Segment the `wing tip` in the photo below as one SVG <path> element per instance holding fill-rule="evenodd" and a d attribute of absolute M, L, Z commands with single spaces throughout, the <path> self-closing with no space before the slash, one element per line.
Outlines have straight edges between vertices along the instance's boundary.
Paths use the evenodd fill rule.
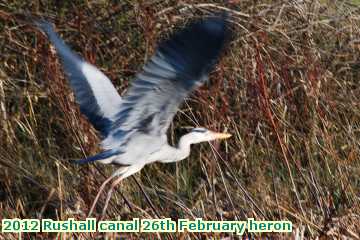
<path fill-rule="evenodd" d="M 232 33 L 228 19 L 228 13 L 220 13 L 209 16 L 193 21 L 188 24 L 182 29 L 171 36 L 166 40 L 160 43 L 158 47 L 159 51 L 173 68 L 179 71 L 186 69 L 189 75 L 198 78 L 205 74 L 209 73 L 217 61 L 220 57 L 222 52 L 231 39 Z"/>
<path fill-rule="evenodd" d="M 34 18 L 33 23 L 36 27 L 44 32 L 48 35 L 49 35 L 54 32 L 54 29 L 51 23 L 43 19 L 35 19 Z"/>
<path fill-rule="evenodd" d="M 204 18 L 200 21 L 200 25 L 201 31 L 203 31 L 206 35 L 210 36 L 215 39 L 219 44 L 221 50 L 228 42 L 231 38 L 233 34 L 231 30 L 229 19 L 229 14 L 224 11 L 217 14 L 212 15 Z"/>

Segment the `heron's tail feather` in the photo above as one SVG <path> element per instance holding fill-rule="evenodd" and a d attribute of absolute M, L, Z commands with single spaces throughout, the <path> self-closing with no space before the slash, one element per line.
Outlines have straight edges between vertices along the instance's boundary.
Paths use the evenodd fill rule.
<path fill-rule="evenodd" d="M 90 163 L 96 161 L 100 161 L 101 163 L 108 164 L 112 162 L 113 160 L 120 152 L 115 150 L 107 150 L 105 151 L 100 153 L 93 156 L 91 156 L 87 158 L 79 160 L 74 160 L 70 161 L 73 163 L 80 164 Z"/>

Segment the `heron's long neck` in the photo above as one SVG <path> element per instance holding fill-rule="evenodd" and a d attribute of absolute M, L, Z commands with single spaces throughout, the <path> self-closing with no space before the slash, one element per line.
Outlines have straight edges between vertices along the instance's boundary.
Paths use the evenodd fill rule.
<path fill-rule="evenodd" d="M 191 133 L 184 135 L 181 137 L 177 147 L 178 153 L 180 155 L 176 157 L 182 158 L 180 160 L 185 158 L 189 156 L 190 152 L 190 146 L 192 142 L 191 139 Z"/>
<path fill-rule="evenodd" d="M 161 152 L 159 158 L 158 156 L 154 156 L 154 161 L 158 161 L 166 163 L 171 162 L 176 162 L 184 159 L 189 156 L 190 152 L 190 146 L 193 142 L 190 133 L 181 137 L 177 147 L 174 147 L 169 145 L 165 145 L 162 152 Z M 166 154 L 163 153 L 165 152 Z"/>

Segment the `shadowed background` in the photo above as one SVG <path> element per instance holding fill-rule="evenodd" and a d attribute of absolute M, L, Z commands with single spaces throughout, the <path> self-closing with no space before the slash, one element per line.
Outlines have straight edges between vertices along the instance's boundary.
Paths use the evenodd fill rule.
<path fill-rule="evenodd" d="M 169 216 L 173 219 L 201 217 L 205 220 L 244 220 L 252 216 L 258 220 L 289 220 L 293 222 L 293 236 L 333 238 L 346 237 L 358 238 L 360 234 L 360 177 L 360 109 L 359 105 L 360 49 L 359 1 L 318 0 L 314 1 L 255 1 L 251 0 L 219 2 L 175 1 L 47 1 L 15 1 L 0 2 L 0 218 L 21 218 L 84 219 L 102 181 L 113 172 L 113 167 L 96 164 L 81 166 L 71 165 L 69 161 L 98 153 L 99 139 L 95 131 L 81 114 L 55 52 L 44 35 L 29 24 L 29 15 L 51 21 L 65 42 L 88 61 L 96 65 L 110 78 L 121 95 L 125 92 L 134 76 L 154 51 L 158 42 L 191 20 L 223 10 L 228 11 L 234 32 L 234 38 L 206 85 L 196 91 L 182 106 L 169 130 L 170 144 L 176 144 L 180 136 L 188 131 L 185 127 L 202 126 L 219 131 L 226 129 L 234 136 L 225 142 L 193 146 L 190 158 L 175 164 L 152 163 L 133 178 L 125 179 L 114 194 L 107 212 L 107 219 L 156 218 Z M 233 236 L 228 234 L 188 233 L 169 234 L 132 234 L 132 236 L 170 238 L 197 238 Z M 267 236 L 288 238 L 290 234 L 253 234 L 254 237 Z M 24 236 L 56 237 L 57 234 L 37 233 Z M 6 234 L 7 238 L 17 238 L 17 234 Z M 73 234 L 85 237 L 89 234 Z M 130 236 L 116 234 L 106 236 Z"/>

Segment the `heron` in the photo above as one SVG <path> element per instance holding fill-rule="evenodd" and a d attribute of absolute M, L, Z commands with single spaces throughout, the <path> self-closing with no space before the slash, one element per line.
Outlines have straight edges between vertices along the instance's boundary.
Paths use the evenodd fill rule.
<path fill-rule="evenodd" d="M 95 198 L 88 215 L 91 215 L 100 196 L 106 185 L 115 178 L 108 192 L 102 213 L 104 215 L 114 188 L 124 179 L 140 171 L 145 165 L 155 162 L 160 162 L 164 163 L 177 162 L 186 158 L 190 155 L 190 145 L 199 143 L 229 138 L 232 134 L 216 132 L 202 127 L 195 127 L 188 133 L 182 136 L 176 146 L 169 145 L 167 138 L 167 131 L 175 115 L 184 99 L 195 89 L 207 81 L 210 73 L 214 68 L 229 38 L 230 32 L 226 16 L 211 16 L 194 20 L 159 44 L 154 54 L 137 74 L 125 94 L 121 97 L 108 77 L 96 67 L 86 61 L 70 49 L 53 29 L 52 24 L 44 20 L 40 20 L 35 23 L 46 35 L 56 50 L 75 96 L 75 100 L 79 104 L 81 112 L 95 128 L 101 137 L 101 153 L 74 162 L 80 164 L 96 162 L 117 165 L 117 170 L 103 182 Z"/>

